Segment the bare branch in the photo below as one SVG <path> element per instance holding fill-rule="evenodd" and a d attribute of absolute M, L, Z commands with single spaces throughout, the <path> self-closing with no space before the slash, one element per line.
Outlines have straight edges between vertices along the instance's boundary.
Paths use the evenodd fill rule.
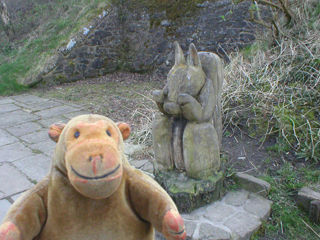
<path fill-rule="evenodd" d="M 270 24 L 269 26 L 268 23 L 260 19 L 261 20 L 256 19 L 254 15 L 254 11 L 250 10 L 249 11 L 249 12 L 251 19 L 248 20 L 250 21 L 263 26 L 267 28 L 271 28 Z"/>
<path fill-rule="evenodd" d="M 287 21 L 286 25 L 289 25 L 292 21 L 292 15 L 289 10 L 287 6 L 283 0 L 279 0 L 280 3 L 282 7 L 284 13 L 287 19 Z"/>
<path fill-rule="evenodd" d="M 264 0 L 258 0 L 257 3 L 260 4 L 270 6 L 279 10 L 282 10 L 282 8 L 278 5 L 268 1 Z"/>
<path fill-rule="evenodd" d="M 275 38 L 278 38 L 280 35 L 280 30 L 275 20 L 272 20 L 272 25 L 273 25 L 275 29 L 274 32 Z"/>
<path fill-rule="evenodd" d="M 270 2 L 266 0 L 258 0 L 257 3 L 264 5 L 270 6 L 277 9 L 282 11 L 285 15 L 287 19 L 287 21 L 286 25 L 289 25 L 291 23 L 292 19 L 292 15 L 288 9 L 286 2 L 287 1 L 282 0 L 278 0 L 280 4 L 281 5 L 278 5 L 274 3 Z"/>
<path fill-rule="evenodd" d="M 265 21 L 261 20 L 258 20 L 253 18 L 249 20 L 252 22 L 260 25 L 261 25 L 267 28 L 271 28 L 270 25 L 268 25 Z"/>

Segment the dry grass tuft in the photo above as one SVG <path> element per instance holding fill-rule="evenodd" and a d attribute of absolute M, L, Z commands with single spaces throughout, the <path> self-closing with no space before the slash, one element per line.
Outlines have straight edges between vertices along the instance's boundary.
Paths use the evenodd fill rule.
<path fill-rule="evenodd" d="M 300 157 L 316 161 L 320 160 L 320 107 L 320 44 L 319 40 L 320 32 L 320 3 L 316 0 L 309 0 L 302 3 L 298 1 L 291 1 L 291 5 L 295 23 L 291 28 L 282 28 L 280 36 L 275 45 L 271 46 L 270 35 L 266 34 L 256 44 L 242 51 L 230 55 L 231 62 L 226 66 L 223 105 L 226 127 L 230 126 L 248 130 L 250 135 L 254 138 L 256 132 L 264 135 L 261 139 L 262 144 L 267 137 L 277 137 L 280 152 L 293 150 Z"/>

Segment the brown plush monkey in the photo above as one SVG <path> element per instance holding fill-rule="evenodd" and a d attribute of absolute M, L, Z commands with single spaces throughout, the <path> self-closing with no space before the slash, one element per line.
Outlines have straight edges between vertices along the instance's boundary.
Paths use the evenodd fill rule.
<path fill-rule="evenodd" d="M 154 228 L 163 234 L 167 240 L 183 240 L 186 236 L 183 221 L 174 203 L 165 191 L 151 178 L 129 165 L 123 151 L 123 140 L 127 139 L 130 133 L 130 126 L 124 122 L 116 124 L 108 118 L 98 115 L 84 115 L 73 118 L 67 125 L 61 124 L 53 124 L 50 128 L 48 136 L 57 143 L 50 173 L 39 183 L 20 197 L 9 210 L 0 228 L 0 240 L 99 240 L 154 240 Z"/>

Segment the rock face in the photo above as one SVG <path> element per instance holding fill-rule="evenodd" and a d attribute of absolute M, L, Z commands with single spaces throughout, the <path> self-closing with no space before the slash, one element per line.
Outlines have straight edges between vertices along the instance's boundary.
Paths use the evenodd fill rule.
<path fill-rule="evenodd" d="M 156 70 L 162 73 L 167 73 L 174 63 L 174 57 L 171 53 L 174 41 L 179 41 L 184 52 L 191 43 L 195 43 L 200 51 L 210 51 L 223 55 L 229 51 L 235 50 L 254 41 L 254 26 L 246 21 L 249 16 L 248 11 L 249 3 L 241 3 L 234 5 L 231 0 L 217 0 L 205 1 L 201 0 L 171 1 L 123 0 L 113 0 L 108 9 L 95 18 L 76 35 L 71 38 L 68 44 L 57 51 L 56 55 L 48 59 L 43 69 L 39 72 L 21 81 L 24 85 L 34 85 L 40 83 L 47 85 L 53 85 L 103 75 L 118 70 L 124 70 L 136 72 L 144 72 Z"/>

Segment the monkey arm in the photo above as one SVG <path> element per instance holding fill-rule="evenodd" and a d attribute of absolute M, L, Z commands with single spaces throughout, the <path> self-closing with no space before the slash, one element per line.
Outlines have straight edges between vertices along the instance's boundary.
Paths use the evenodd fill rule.
<path fill-rule="evenodd" d="M 214 110 L 214 98 L 215 100 L 213 85 L 211 81 L 207 80 L 202 89 L 197 99 L 188 94 L 180 94 L 178 98 L 178 101 L 181 107 L 184 116 L 187 120 L 195 122 L 205 122 L 210 120 L 213 114 Z"/>
<path fill-rule="evenodd" d="M 160 185 L 151 178 L 145 175 L 141 172 L 137 170 L 134 170 L 135 174 L 130 176 L 129 177 L 129 185 L 130 199 L 135 211 L 136 211 L 141 218 L 151 223 L 156 230 L 160 232 L 165 236 L 167 240 L 181 240 L 185 239 L 186 234 L 183 221 L 174 203 L 168 194 L 162 189 Z"/>
<path fill-rule="evenodd" d="M 43 195 L 47 190 L 47 186 L 46 181 L 43 180 L 38 184 L 20 197 L 18 199 L 11 207 L 5 217 L 0 228 L 0 240 L 31 240 L 38 235 L 46 219 L 46 213 L 44 200 Z"/>

